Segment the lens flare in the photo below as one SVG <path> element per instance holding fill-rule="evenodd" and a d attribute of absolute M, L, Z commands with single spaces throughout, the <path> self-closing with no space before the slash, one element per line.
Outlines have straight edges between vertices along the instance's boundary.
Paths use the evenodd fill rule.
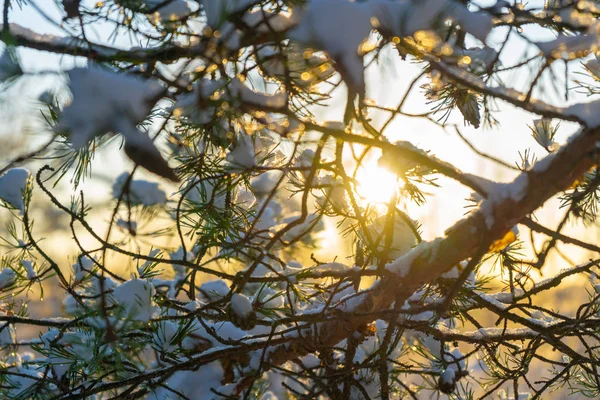
<path fill-rule="evenodd" d="M 357 188 L 357 193 L 361 199 L 367 203 L 384 203 L 390 200 L 399 187 L 399 183 L 397 177 L 392 173 L 385 169 L 379 167 L 375 165 L 371 165 L 360 169 L 357 171 L 356 178 L 358 183 Z"/>

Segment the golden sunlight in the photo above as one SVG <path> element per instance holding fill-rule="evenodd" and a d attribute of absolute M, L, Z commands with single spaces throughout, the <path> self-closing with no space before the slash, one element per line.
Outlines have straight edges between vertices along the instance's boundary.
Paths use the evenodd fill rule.
<path fill-rule="evenodd" d="M 379 167 L 376 165 L 368 165 L 357 170 L 356 178 L 358 183 L 357 188 L 357 193 L 361 199 L 368 203 L 383 203 L 389 201 L 399 187 L 399 183 L 396 175 L 383 168 Z"/>

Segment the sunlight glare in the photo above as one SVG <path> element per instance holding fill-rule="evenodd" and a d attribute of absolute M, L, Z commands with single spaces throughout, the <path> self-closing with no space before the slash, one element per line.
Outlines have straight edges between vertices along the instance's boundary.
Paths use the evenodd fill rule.
<path fill-rule="evenodd" d="M 368 203 L 384 203 L 389 201 L 398 188 L 399 184 L 396 175 L 383 168 L 373 165 L 368 165 L 358 171 L 356 176 L 358 183 L 357 191 L 359 196 Z"/>

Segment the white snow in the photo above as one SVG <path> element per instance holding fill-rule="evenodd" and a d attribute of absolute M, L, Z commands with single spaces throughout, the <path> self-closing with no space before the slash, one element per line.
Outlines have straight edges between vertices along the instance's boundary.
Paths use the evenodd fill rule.
<path fill-rule="evenodd" d="M 527 319 L 529 323 L 540 326 L 544 328 L 548 328 L 550 327 L 556 322 L 555 319 L 547 315 L 541 311 L 539 310 L 534 310 L 531 314 L 531 318 Z"/>
<path fill-rule="evenodd" d="M 314 368 L 319 367 L 321 363 L 320 359 L 313 354 L 309 354 L 301 358 L 301 360 L 302 364 L 307 368 Z"/>
<path fill-rule="evenodd" d="M 319 179 L 319 185 L 325 196 L 322 196 L 317 199 L 317 203 L 320 207 L 325 208 L 329 206 L 333 207 L 334 210 L 343 213 L 349 210 L 350 204 L 346 194 L 346 189 L 341 178 L 342 177 L 335 177 L 330 174 L 324 176 Z"/>
<path fill-rule="evenodd" d="M 137 205 L 152 206 L 166 203 L 167 199 L 165 192 L 159 188 L 158 183 L 144 180 L 130 180 L 129 189 L 128 193 L 125 193 L 122 198 L 126 201 L 129 200 L 132 204 Z M 125 183 L 130 175 L 126 172 L 124 172 L 116 179 L 112 187 L 113 197 L 118 198 L 121 194 L 124 188 Z"/>
<path fill-rule="evenodd" d="M 449 271 L 446 272 L 441 275 L 440 278 L 445 279 L 458 279 L 460 275 L 464 269 L 468 265 L 468 261 L 463 261 Z M 474 271 L 471 271 L 464 283 L 466 287 L 473 287 L 477 280 L 476 276 Z"/>
<path fill-rule="evenodd" d="M 352 268 L 344 264 L 337 262 L 332 262 L 328 263 L 322 264 L 311 270 L 311 272 L 319 274 L 320 273 L 324 274 L 333 273 L 344 273 L 352 270 Z"/>
<path fill-rule="evenodd" d="M 575 117 L 578 120 L 585 124 L 586 127 L 590 129 L 594 129 L 600 126 L 600 100 L 596 100 L 590 102 L 584 103 L 580 103 L 574 104 L 565 108 L 563 112 L 567 116 Z"/>
<path fill-rule="evenodd" d="M 187 397 L 193 399 L 214 399 L 220 397 L 213 393 L 210 389 L 218 389 L 221 385 L 224 373 L 222 368 L 220 362 L 216 361 L 202 366 L 197 370 L 193 371 L 176 371 L 166 382 L 166 386 L 170 389 L 159 388 L 154 392 L 149 394 L 147 400 L 163 400 L 173 398 L 173 389 Z M 217 3 L 223 0 L 208 0 Z"/>
<path fill-rule="evenodd" d="M 234 293 L 231 298 L 231 308 L 234 313 L 239 316 L 243 318 L 247 316 L 252 313 L 253 309 L 251 301 L 248 297 L 243 294 L 239 293 Z"/>
<path fill-rule="evenodd" d="M 153 334 L 153 338 L 156 348 L 161 351 L 170 353 L 177 350 L 178 346 L 174 344 L 174 340 L 177 334 L 178 330 L 178 326 L 176 323 L 169 321 L 161 321 L 156 328 L 155 332 Z"/>
<path fill-rule="evenodd" d="M 450 18 L 459 23 L 465 31 L 484 42 L 492 26 L 491 18 L 483 13 L 472 13 L 463 5 L 457 2 L 448 0 L 424 0 L 416 2 L 406 0 L 394 2 L 386 0 L 373 0 L 366 2 L 357 2 L 346 0 L 313 0 L 308 2 L 306 10 L 300 11 L 300 22 L 287 34 L 290 39 L 324 50 L 338 63 L 338 67 L 347 84 L 358 93 L 364 93 L 365 87 L 363 71 L 363 45 L 374 28 L 396 36 L 409 36 L 420 30 L 431 30 L 443 24 L 444 20 Z"/>
<path fill-rule="evenodd" d="M 186 267 L 181 264 L 171 264 L 177 278 L 180 279 L 184 278 L 186 273 Z M 181 245 L 175 252 L 170 252 L 170 260 L 184 260 L 184 251 Z M 189 262 L 194 261 L 196 254 L 192 251 L 185 251 L 185 260 Z"/>
<path fill-rule="evenodd" d="M 24 207 L 23 192 L 26 188 L 31 174 L 28 170 L 21 168 L 14 168 L 9 170 L 3 175 L 0 178 L 0 198 L 13 207 L 20 211 L 21 215 L 24 213 Z"/>
<path fill-rule="evenodd" d="M 250 107 L 261 109 L 267 109 L 271 108 L 278 109 L 284 108 L 287 102 L 287 95 L 282 92 L 271 94 L 254 91 L 237 78 L 233 78 L 228 82 L 223 79 L 204 79 L 194 84 L 194 88 L 192 92 L 179 97 L 175 105 L 175 109 L 181 110 L 184 116 L 199 124 L 205 124 L 211 121 L 215 113 L 216 109 L 213 104 L 217 101 L 240 102 Z"/>
<path fill-rule="evenodd" d="M 152 264 L 152 261 L 146 261 L 142 264 L 137 267 L 138 272 L 138 276 L 139 274 L 141 276 L 149 265 Z M 155 258 L 159 255 L 160 251 L 160 249 L 153 249 L 148 253 L 148 257 Z"/>
<path fill-rule="evenodd" d="M 308 179 L 313 165 L 315 154 L 313 149 L 308 148 L 303 150 L 297 158 L 294 167 L 297 168 L 303 168 L 300 172 L 305 179 Z M 320 184 L 320 179 L 319 174 L 317 171 L 311 183 L 312 186 L 316 186 Z"/>
<path fill-rule="evenodd" d="M 218 210 L 225 210 L 226 206 L 226 193 L 227 189 L 222 185 L 218 185 L 217 181 L 213 179 L 204 179 L 198 182 L 196 179 L 190 178 L 186 184 L 182 189 L 182 191 L 187 192 L 185 195 L 186 200 L 199 205 L 205 205 L 210 204 Z M 193 185 L 193 189 L 189 187 Z"/>
<path fill-rule="evenodd" d="M 280 109 L 284 108 L 287 102 L 287 94 L 283 92 L 279 92 L 274 94 L 267 94 L 254 91 L 238 79 L 232 79 L 228 86 L 229 93 L 232 99 L 237 99 L 246 104 L 254 106 L 258 108 L 271 108 Z"/>
<path fill-rule="evenodd" d="M 64 311 L 68 314 L 73 315 L 78 315 L 85 312 L 85 307 L 80 304 L 71 294 L 66 294 L 62 302 L 62 307 Z"/>
<path fill-rule="evenodd" d="M 386 269 L 397 274 L 402 278 L 406 277 L 410 272 L 413 262 L 417 259 L 425 255 L 430 259 L 435 257 L 439 243 L 444 239 L 438 238 L 431 242 L 423 241 L 407 253 L 399 257 L 386 265 Z"/>
<path fill-rule="evenodd" d="M 91 334 L 79 331 L 76 332 L 68 331 L 60 333 L 57 328 L 51 328 L 46 333 L 41 336 L 41 340 L 46 350 L 50 352 L 48 361 L 52 366 L 52 372 L 57 378 L 61 378 L 67 372 L 74 361 L 73 359 L 79 359 L 82 361 L 90 361 L 94 356 L 94 351 L 93 338 Z M 64 356 L 64 350 L 67 350 L 69 354 L 73 356 L 68 358 Z"/>
<path fill-rule="evenodd" d="M 23 73 L 22 69 L 17 61 L 10 52 L 5 49 L 0 57 L 0 82 L 2 82 L 19 75 Z"/>
<path fill-rule="evenodd" d="M 207 24 L 214 29 L 219 28 L 228 17 L 232 13 L 246 9 L 259 2 L 256 0 L 201 0 L 202 7 L 207 19 Z"/>
<path fill-rule="evenodd" d="M 225 281 L 221 280 L 214 280 L 203 283 L 200 287 L 200 290 L 204 296 L 206 296 L 209 301 L 215 301 L 220 299 L 225 296 L 229 293 L 229 287 Z"/>
<path fill-rule="evenodd" d="M 507 183 L 501 183 L 489 181 L 477 177 L 471 176 L 486 193 L 488 197 L 480 203 L 480 209 L 484 216 L 487 228 L 491 229 L 495 222 L 494 210 L 496 205 L 510 199 L 515 202 L 521 201 L 527 193 L 529 183 L 528 172 L 521 172 L 513 182 Z"/>
<path fill-rule="evenodd" d="M 25 364 L 34 361 L 34 356 L 30 353 L 25 352 L 21 353 L 15 353 L 13 357 L 17 358 L 14 367 L 9 367 L 8 371 L 17 373 L 21 375 L 10 376 L 11 387 L 8 391 L 10 397 L 17 398 L 24 398 L 26 391 L 30 390 L 32 386 L 36 384 L 43 379 L 44 375 L 43 371 L 39 371 L 37 365 Z"/>
<path fill-rule="evenodd" d="M 296 14 L 283 11 L 272 13 L 262 9 L 245 13 L 242 18 L 245 23 L 249 26 L 252 33 L 259 34 L 280 33 L 288 30 L 294 26 L 297 22 Z"/>
<path fill-rule="evenodd" d="M 455 383 L 456 377 L 455 369 L 450 367 L 441 373 L 440 377 L 442 382 L 446 385 L 451 385 Z"/>
<path fill-rule="evenodd" d="M 279 398 L 274 392 L 270 391 L 267 391 L 263 393 L 260 399 L 261 400 L 278 400 Z"/>
<path fill-rule="evenodd" d="M 363 305 L 365 299 L 370 294 L 363 292 L 354 293 L 344 296 L 340 301 L 343 305 L 343 310 L 347 312 L 352 312 L 356 310 L 359 306 Z M 365 311 L 370 311 L 369 309 Z"/>
<path fill-rule="evenodd" d="M 81 332 L 64 332 L 58 342 L 62 346 L 69 349 L 73 353 L 80 359 L 86 361 L 92 360 L 94 356 L 93 335 L 87 333 Z"/>
<path fill-rule="evenodd" d="M 412 315 L 409 315 L 409 319 L 412 321 L 432 322 L 436 316 L 432 311 L 425 311 L 420 313 Z"/>
<path fill-rule="evenodd" d="M 221 97 L 222 90 L 226 83 L 222 80 L 203 79 L 195 82 L 193 91 L 179 96 L 175 104 L 174 109 L 181 110 L 184 116 L 199 124 L 208 124 L 212 119 L 216 110 L 214 106 L 205 106 L 199 109 L 199 104 L 206 104 L 211 97 Z"/>
<path fill-rule="evenodd" d="M 302 151 L 298 157 L 296 162 L 295 167 L 311 167 L 313 163 L 315 155 L 315 151 L 313 149 L 307 148 L 303 150 Z"/>
<path fill-rule="evenodd" d="M 62 37 L 50 34 L 41 34 L 15 23 L 9 23 L 10 34 L 16 38 L 43 45 L 47 44 L 53 47 L 64 47 L 72 50 L 77 49 L 81 49 L 81 51 L 89 51 L 90 48 L 99 55 L 110 57 L 115 56 L 121 50 L 110 47 L 92 43 L 70 36 Z M 4 28 L 2 24 L 0 24 L 0 32 Z"/>
<path fill-rule="evenodd" d="M 297 26 L 288 33 L 289 38 L 307 45 L 313 45 L 320 49 L 325 50 L 340 66 L 341 72 L 348 84 L 358 93 L 364 93 L 363 59 L 359 51 L 359 47 L 373 29 L 370 19 L 373 15 L 370 2 L 361 3 L 344 0 L 314 0 L 307 3 L 309 4 Z"/>
<path fill-rule="evenodd" d="M 285 301 L 285 295 L 277 292 L 269 287 L 265 286 L 266 287 L 260 287 L 256 294 L 252 297 L 258 302 L 262 303 L 263 307 L 269 309 L 275 309 L 284 307 Z"/>
<path fill-rule="evenodd" d="M 444 358 L 446 362 L 450 363 L 448 368 L 452 368 L 458 371 L 466 371 L 466 360 L 463 354 L 458 347 L 454 347 L 451 351 L 444 353 Z"/>
<path fill-rule="evenodd" d="M 67 131 L 71 133 L 71 141 L 74 148 L 81 148 L 96 136 L 111 132 L 120 132 L 125 136 L 130 135 L 137 130 L 135 126 L 146 118 L 163 90 L 158 83 L 130 75 L 114 72 L 94 66 L 87 68 L 76 68 L 69 71 L 70 87 L 73 97 L 71 104 L 64 108 L 57 127 L 58 132 Z"/>
<path fill-rule="evenodd" d="M 237 137 L 237 139 L 233 149 L 229 151 L 226 156 L 226 160 L 228 163 L 228 169 L 236 171 L 241 171 L 257 166 L 256 161 L 254 143 L 253 144 L 252 136 L 241 132 Z"/>
<path fill-rule="evenodd" d="M 5 322 L 0 325 L 0 348 L 8 345 L 12 345 L 16 343 L 16 331 L 13 325 Z"/>
<path fill-rule="evenodd" d="M 556 153 L 551 153 L 545 156 L 544 158 L 537 160 L 531 168 L 532 171 L 538 172 L 542 172 L 547 170 L 549 166 L 553 163 L 554 158 L 555 158 L 557 153 L 555 152 Z"/>
<path fill-rule="evenodd" d="M 37 272 L 36 272 L 33 264 L 32 261 L 28 260 L 21 260 L 21 265 L 25 268 L 27 277 L 29 280 L 33 279 L 37 277 Z"/>
<path fill-rule="evenodd" d="M 272 207 L 268 206 L 264 208 L 264 209 L 258 220 L 255 224 L 254 229 L 256 231 L 267 231 L 271 229 L 276 226 L 278 222 L 276 218 L 278 213 Z"/>
<path fill-rule="evenodd" d="M 189 311 L 193 311 L 192 312 L 204 306 L 204 304 L 202 301 L 198 300 L 192 300 L 194 301 L 190 301 L 184 305 L 184 308 Z"/>
<path fill-rule="evenodd" d="M 271 193 L 274 190 L 282 175 L 282 172 L 278 170 L 270 170 L 262 173 L 250 179 L 250 186 L 253 192 L 258 195 L 263 195 Z"/>
<path fill-rule="evenodd" d="M 458 267 L 454 267 L 449 271 L 446 272 L 441 275 L 440 274 L 440 278 L 445 279 L 458 279 L 460 275 L 461 271 Z"/>
<path fill-rule="evenodd" d="M 414 160 L 406 158 L 399 158 L 394 152 L 383 152 L 382 156 L 378 160 L 378 166 L 383 167 L 396 174 L 401 175 L 414 168 L 418 165 Z M 407 150 L 412 153 L 416 153 L 427 157 L 427 153 L 423 150 L 417 147 L 409 141 L 394 141 L 394 146 Z"/>
<path fill-rule="evenodd" d="M 237 192 L 235 194 L 235 205 L 242 206 L 246 209 L 250 209 L 256 202 L 256 198 L 254 194 L 247 187 L 243 185 L 239 185 Z"/>
<path fill-rule="evenodd" d="M 75 282 L 79 282 L 89 275 L 89 271 L 92 271 L 95 266 L 95 262 L 90 258 L 86 256 L 78 258 L 76 262 L 72 265 L 72 267 L 74 274 Z"/>
<path fill-rule="evenodd" d="M 4 289 L 13 284 L 16 278 L 16 274 L 13 269 L 8 268 L 4 268 L 0 273 L 0 290 Z"/>
<path fill-rule="evenodd" d="M 581 57 L 584 52 L 597 49 L 600 44 L 600 39 L 598 34 L 599 24 L 594 24 L 588 28 L 587 34 L 573 35 L 569 36 L 562 34 L 553 40 L 545 42 L 537 42 L 536 44 L 545 56 L 557 59 L 564 59 L 568 60 L 572 59 L 578 55 Z"/>
<path fill-rule="evenodd" d="M 102 294 L 101 288 L 107 297 L 112 297 L 111 291 L 119 285 L 113 280 L 109 277 L 102 278 L 97 276 L 93 276 L 91 280 L 92 284 L 91 286 L 87 288 L 87 289 L 92 296 L 98 296 Z M 100 283 L 102 279 L 102 284 Z"/>
<path fill-rule="evenodd" d="M 545 12 L 538 14 L 543 17 L 552 18 L 559 20 L 570 26 L 575 27 L 580 29 L 588 27 L 597 21 L 594 14 L 597 14 L 599 10 L 597 6 L 594 2 L 574 2 L 562 0 L 547 0 L 545 3 Z"/>
<path fill-rule="evenodd" d="M 514 395 L 510 395 L 503 389 L 502 389 L 498 391 L 498 395 L 500 400 L 529 400 L 531 397 L 531 393 L 525 392 L 521 392 L 517 393 L 517 398 L 515 399 Z"/>
<path fill-rule="evenodd" d="M 451 334 L 459 334 L 474 340 L 489 340 L 491 341 L 499 339 L 509 340 L 512 337 L 537 337 L 540 333 L 529 328 L 514 328 L 492 327 L 487 328 L 482 328 L 473 331 L 461 332 L 445 328 L 439 329 L 446 333 Z"/>
<path fill-rule="evenodd" d="M 153 299 L 155 291 L 154 287 L 149 281 L 138 279 L 132 279 L 116 287 L 113 291 L 114 302 L 123 308 L 126 317 L 133 321 L 146 322 L 150 321 L 155 311 Z"/>
<path fill-rule="evenodd" d="M 506 304 L 502 302 L 496 297 L 494 297 L 485 293 L 476 291 L 478 292 L 473 292 L 479 297 L 486 302 L 487 302 L 500 310 L 504 310 L 509 307 L 510 304 Z"/>

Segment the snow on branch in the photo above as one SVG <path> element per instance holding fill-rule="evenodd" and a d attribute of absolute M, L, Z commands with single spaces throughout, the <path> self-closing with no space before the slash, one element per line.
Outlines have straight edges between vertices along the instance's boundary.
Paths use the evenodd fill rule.
<path fill-rule="evenodd" d="M 101 136 L 109 132 L 122 134 L 125 139 L 125 152 L 134 161 L 150 171 L 174 181 L 178 180 L 146 132 L 139 131 L 136 126 L 148 118 L 153 107 L 166 90 L 154 81 L 147 81 L 131 75 L 109 71 L 96 66 L 87 68 L 78 68 L 71 70 L 68 74 L 70 81 L 69 85 L 73 98 L 70 104 L 63 110 L 56 128 L 58 132 L 68 132 L 74 148 L 80 149 L 97 136 Z"/>
<path fill-rule="evenodd" d="M 571 80 L 592 96 L 600 93 L 597 59 L 575 68 L 569 62 L 597 49 L 597 9 L 588 2 L 548 2 L 542 7 L 499 1 L 488 6 L 455 0 L 264 0 L 123 0 L 106 2 L 62 1 L 63 23 L 73 37 L 45 35 L 9 22 L 20 18 L 6 5 L 2 38 L 9 47 L 0 58 L 0 84 L 7 96 L 35 74 L 21 69 L 21 47 L 87 58 L 89 66 L 66 71 L 70 99 L 54 88 L 33 98 L 52 140 L 0 168 L 0 201 L 8 218 L 0 236 L 0 359 L 5 369 L 0 380 L 0 397 L 71 399 L 110 396 L 156 400 L 173 397 L 202 398 L 418 398 L 425 390 L 462 398 L 483 373 L 492 379 L 492 392 L 507 384 L 518 398 L 524 380 L 538 397 L 567 374 L 595 389 L 600 293 L 598 259 L 564 250 L 563 243 L 597 253 L 597 245 L 564 233 L 570 221 L 595 222 L 598 212 L 600 120 L 597 101 L 550 104 L 533 98 L 564 63 L 580 77 L 563 81 L 567 94 Z M 495 123 L 493 97 L 543 117 L 523 127 L 524 137 L 541 145 L 547 156 L 537 161 L 528 149 L 517 167 L 470 143 L 473 128 L 486 130 Z M 454 123 L 453 109 L 468 126 L 459 136 L 476 154 L 518 174 L 510 183 L 495 183 L 444 160 L 457 154 L 433 155 L 433 145 L 408 139 L 423 123 L 444 135 Z M 458 206 L 450 228 L 437 238 L 413 216 L 413 205 L 434 217 L 453 210 L 441 191 L 448 178 L 473 191 L 466 214 Z M 591 288 L 573 316 L 538 301 L 576 278 Z M 61 296 L 63 318 L 36 318 L 29 316 L 24 302 L 52 285 L 50 296 Z M 95 152 L 110 143 L 119 138 L 126 154 L 136 165 L 129 172 L 113 171 Z M 553 230 L 537 210 L 557 195 L 566 214 Z M 552 250 L 573 266 L 534 280 Z M 56 211 L 65 218 L 65 231 L 76 252 L 66 259 L 66 271 L 53 255 L 64 249 Z M 73 170 L 74 186 L 84 179 L 100 188 L 100 197 L 86 185 L 68 195 L 53 189 Z M 367 88 L 387 66 L 402 66 L 400 80 Z M 97 26 L 111 26 L 122 45 L 90 41 Z M 509 73 L 525 71 L 529 90 L 500 85 Z M 580 130 L 560 146 L 557 139 L 565 128 L 549 118 L 579 123 Z M 547 363 L 552 376 L 538 383 L 529 380 L 534 363 Z M 32 180 L 30 171 L 12 166 L 39 157 L 46 161 Z M 181 185 L 134 178 L 138 166 Z M 562 35 L 543 44 L 530 36 L 530 26 Z M 524 249 L 518 225 L 530 227 L 532 248 Z M 514 59 L 514 46 L 534 51 L 534 57 Z M 546 358 L 542 350 L 552 347 L 564 357 Z M 24 325 L 40 334 L 35 338 L 22 338 Z M 572 345 L 570 338 L 593 342 L 589 347 Z M 548 238 L 539 251 L 537 234 Z M 426 201 L 437 196 L 444 205 Z"/>
<path fill-rule="evenodd" d="M 489 96 L 501 99 L 525 110 L 548 118 L 553 118 L 580 123 L 591 129 L 600 126 L 600 119 L 598 110 L 600 109 L 600 101 L 597 100 L 586 103 L 579 103 L 564 107 L 555 106 L 548 104 L 541 100 L 533 99 L 525 93 L 503 86 L 490 87 L 481 79 L 461 69 L 454 66 L 448 65 L 441 61 L 434 58 L 429 58 L 428 60 L 434 69 L 438 69 L 443 74 L 455 81 L 479 92 Z"/>
<path fill-rule="evenodd" d="M 555 154 L 546 169 L 541 171 L 526 171 L 521 173 L 528 176 L 528 184 L 517 202 L 511 196 L 487 210 L 486 201 L 495 202 L 495 199 L 483 200 L 479 210 L 472 213 L 446 231 L 446 237 L 437 239 L 433 246 L 425 244 L 413 250 L 388 266 L 392 272 L 397 272 L 399 276 L 395 279 L 391 278 L 377 282 L 370 291 L 366 292 L 361 302 L 354 307 L 355 311 L 365 313 L 387 307 L 394 301 L 402 303 L 423 285 L 434 281 L 442 274 L 448 271 L 461 261 L 470 257 L 479 249 L 488 247 L 495 240 L 501 237 L 522 219 L 539 207 L 556 192 L 557 188 L 567 188 L 580 175 L 589 169 L 594 162 L 593 158 L 588 156 L 590 149 L 595 149 L 595 142 L 600 139 L 600 130 L 596 129 L 575 136 Z M 321 334 L 321 346 L 334 345 L 344 338 L 342 332 L 356 329 L 367 321 L 370 317 L 359 316 L 344 323 L 338 321 L 324 324 L 317 329 Z M 274 364 L 281 364 L 306 352 L 299 349 L 297 351 L 284 353 L 280 352 L 274 353 L 270 361 Z M 486 223 L 486 216 L 491 211 L 496 217 L 490 227 Z M 545 184 L 549 181 L 555 182 L 551 187 Z"/>
<path fill-rule="evenodd" d="M 485 41 L 492 27 L 491 18 L 484 14 L 469 12 L 465 6 L 452 0 L 436 0 L 414 1 L 407 0 L 396 2 L 385 0 L 376 0 L 365 2 L 350 2 L 346 0 L 314 0 L 309 2 L 306 9 L 302 13 L 298 25 L 287 34 L 290 39 L 314 46 L 325 51 L 335 60 L 342 75 L 350 87 L 358 94 L 364 94 L 365 90 L 363 56 L 369 50 L 368 39 L 371 31 L 378 30 L 390 36 L 410 36 L 419 31 L 430 30 L 450 19 L 457 21 L 463 28 L 481 41 Z"/>

